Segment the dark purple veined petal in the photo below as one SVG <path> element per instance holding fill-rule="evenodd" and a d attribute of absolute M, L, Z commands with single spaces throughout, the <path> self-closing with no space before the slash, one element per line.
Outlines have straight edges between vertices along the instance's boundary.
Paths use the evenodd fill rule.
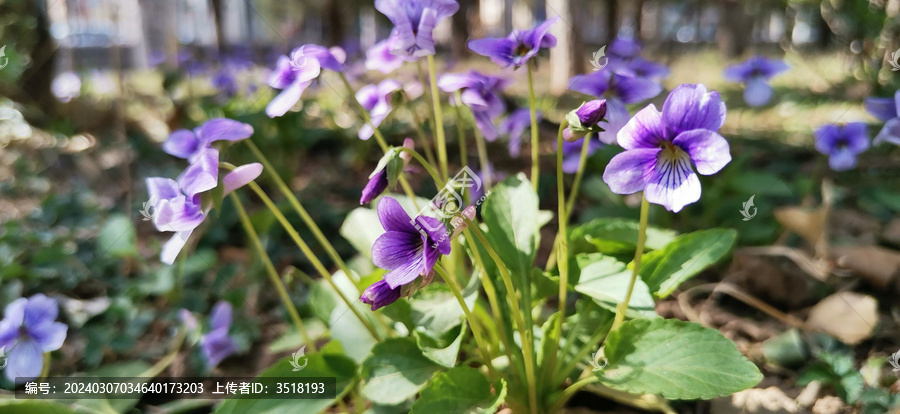
<path fill-rule="evenodd" d="M 201 145 L 199 140 L 192 131 L 184 129 L 174 131 L 162 145 L 164 152 L 179 158 L 188 159 L 197 152 Z"/>
<path fill-rule="evenodd" d="M 391 288 L 384 279 L 376 282 L 365 289 L 360 298 L 361 301 L 367 304 L 370 304 L 373 311 L 390 304 L 399 299 L 401 295 L 401 291 L 399 287 L 395 288 Z"/>
<path fill-rule="evenodd" d="M 668 141 L 668 133 L 662 119 L 662 115 L 652 103 L 641 110 L 618 131 L 617 140 L 620 146 L 627 150 L 643 148 L 658 148 L 664 141 Z"/>
<path fill-rule="evenodd" d="M 23 323 L 25 327 L 37 326 L 43 323 L 55 321 L 58 315 L 58 305 L 56 300 L 39 293 L 28 298 L 24 308 L 24 316 Z"/>
<path fill-rule="evenodd" d="M 193 230 L 188 230 L 186 231 L 177 231 L 162 247 L 160 257 L 161 262 L 169 265 L 173 264 L 178 255 L 185 245 L 189 237 Z"/>
<path fill-rule="evenodd" d="M 607 165 L 603 175 L 603 180 L 609 187 L 612 192 L 618 194 L 632 194 L 636 192 L 644 190 L 649 175 L 657 161 L 657 157 L 661 150 L 660 148 L 639 148 L 625 151 L 613 157 Z"/>
<path fill-rule="evenodd" d="M 224 194 L 228 194 L 235 190 L 248 184 L 259 177 L 263 169 L 263 165 L 259 163 L 250 163 L 236 167 L 223 178 Z"/>
<path fill-rule="evenodd" d="M 372 248 L 372 259 L 374 264 L 382 269 L 393 270 L 402 267 L 415 259 L 420 254 L 424 244 L 421 235 L 417 233 L 413 234 L 404 232 L 388 231 L 377 238 Z"/>
<path fill-rule="evenodd" d="M 410 283 L 423 274 L 425 270 L 425 250 L 422 249 L 415 252 L 417 253 L 413 259 L 392 270 L 384 276 L 384 279 L 392 289 Z"/>
<path fill-rule="evenodd" d="M 692 168 L 689 154 L 679 150 L 675 156 L 659 156 L 655 165 L 648 175 L 644 194 L 648 202 L 664 206 L 667 210 L 678 213 L 685 206 L 699 200 L 701 193 L 701 188 L 699 180 Z"/>
<path fill-rule="evenodd" d="M 237 351 L 237 346 L 233 339 L 228 334 L 228 329 L 217 329 L 211 331 L 202 337 L 201 344 L 202 352 L 210 369 L 215 367 L 223 360 Z"/>
<path fill-rule="evenodd" d="M 405 232 L 411 234 L 418 234 L 417 230 L 412 223 L 412 219 L 405 211 L 396 199 L 389 197 L 384 197 L 379 202 L 377 209 L 379 219 L 383 227 L 387 231 L 396 231 Z"/>
<path fill-rule="evenodd" d="M 34 380 L 40 375 L 43 367 L 43 363 L 41 347 L 36 341 L 27 338 L 15 341 L 11 348 L 6 349 L 7 365 L 4 371 L 5 375 L 9 380 L 17 383 L 21 383 Z"/>
<path fill-rule="evenodd" d="M 613 91 L 617 97 L 621 99 L 626 104 L 632 104 L 648 100 L 653 98 L 661 93 L 663 88 L 661 84 L 650 79 L 624 75 L 620 74 L 614 74 L 612 84 Z"/>
<path fill-rule="evenodd" d="M 254 132 L 251 125 L 225 118 L 213 118 L 203 124 L 194 131 L 201 144 L 208 145 L 212 142 L 220 140 L 235 141 L 249 138 Z"/>
<path fill-rule="evenodd" d="M 211 310 L 209 318 L 210 330 L 222 329 L 227 329 L 231 327 L 233 310 L 231 304 L 226 301 L 218 301 Z"/>
<path fill-rule="evenodd" d="M 688 153 L 692 161 L 696 167 L 698 173 L 705 175 L 711 175 L 716 173 L 723 168 L 731 161 L 730 148 L 726 139 L 716 132 L 708 130 L 699 129 L 685 132 L 678 135 L 672 142 Z"/>
<path fill-rule="evenodd" d="M 604 96 L 610 87 L 610 82 L 612 75 L 612 71 L 600 70 L 587 74 L 573 76 L 568 83 L 568 89 L 579 92 L 599 98 Z"/>
<path fill-rule="evenodd" d="M 717 131 L 724 123 L 726 115 L 726 107 L 718 91 L 708 92 L 705 86 L 701 84 L 682 84 L 674 89 L 667 98 L 662 109 L 662 116 L 666 126 L 672 135 L 676 135 L 681 132 L 696 129 L 707 129 Z"/>
<path fill-rule="evenodd" d="M 449 235 L 444 224 L 436 218 L 423 216 L 416 216 L 416 222 L 419 226 L 427 235 L 428 240 L 423 240 L 427 250 L 428 249 L 436 250 L 445 255 L 450 253 L 451 247 Z"/>

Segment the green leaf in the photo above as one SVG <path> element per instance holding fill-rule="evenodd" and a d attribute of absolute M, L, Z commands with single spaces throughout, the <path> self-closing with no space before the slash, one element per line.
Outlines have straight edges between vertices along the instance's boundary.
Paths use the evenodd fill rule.
<path fill-rule="evenodd" d="M 637 221 L 618 218 L 598 218 L 571 229 L 569 234 L 570 244 L 570 254 L 585 253 L 598 251 L 605 254 L 628 253 L 633 253 L 636 248 L 639 226 Z M 675 239 L 676 233 L 670 230 L 648 227 L 645 248 L 654 250 L 662 248 Z"/>
<path fill-rule="evenodd" d="M 664 298 L 671 294 L 680 284 L 694 276 L 723 258 L 730 251 L 736 240 L 738 234 L 732 229 L 709 229 L 695 232 L 679 236 L 664 248 L 643 255 L 640 276 L 657 298 Z"/>
<path fill-rule="evenodd" d="M 127 257 L 137 255 L 136 234 L 135 228 L 132 222 L 127 216 L 120 214 L 113 214 L 107 220 L 100 229 L 97 240 L 97 248 L 101 255 L 110 255 L 116 257 Z"/>
<path fill-rule="evenodd" d="M 374 242 L 384 231 L 377 216 L 377 212 L 369 208 L 360 207 L 351 211 L 346 218 L 340 229 L 340 235 L 344 237 L 360 254 L 368 258 L 371 258 L 371 249 Z"/>
<path fill-rule="evenodd" d="M 362 392 L 365 397 L 378 404 L 387 405 L 396 405 L 413 396 L 421 390 L 434 373 L 440 370 L 439 366 L 424 356 L 411 337 L 388 339 L 378 344 L 373 348 L 371 356 L 363 362 L 362 374 L 366 384 L 362 387 Z"/>
<path fill-rule="evenodd" d="M 414 337 L 419 348 L 425 357 L 438 364 L 446 368 L 451 368 L 455 366 L 457 361 L 460 347 L 465 331 L 465 319 L 463 323 L 453 328 L 438 336 L 434 335 L 427 330 L 420 328 L 414 331 Z"/>
<path fill-rule="evenodd" d="M 307 355 L 307 366 L 301 371 L 293 371 L 292 358 L 288 357 L 281 359 L 261 373 L 258 377 L 335 377 L 337 386 L 337 399 L 341 398 L 356 383 L 356 376 L 357 366 L 353 360 L 343 354 L 339 344 L 335 342 L 331 342 L 316 352 Z M 281 399 L 228 399 L 214 411 L 218 414 L 230 414 L 259 413 L 266 414 L 285 413 L 318 413 L 323 411 L 333 404 L 335 400 L 319 399 L 297 400 Z"/>
<path fill-rule="evenodd" d="M 412 323 L 418 329 L 425 329 L 434 336 L 443 334 L 460 324 L 465 315 L 455 297 L 445 285 L 432 284 L 427 289 L 423 290 L 410 302 Z M 468 284 L 461 293 L 470 310 L 473 309 L 480 285 L 478 278 L 471 278 Z"/>
<path fill-rule="evenodd" d="M 455 413 L 474 414 L 492 414 L 504 402 L 507 390 L 506 383 L 503 379 L 499 379 L 492 384 L 487 377 L 476 369 L 468 367 L 456 367 L 435 377 L 433 381 L 423 390 L 419 399 L 413 404 L 411 414 Z"/>
<path fill-rule="evenodd" d="M 539 239 L 538 224 L 538 198 L 527 179 L 522 176 L 508 178 L 492 189 L 483 206 L 482 213 L 484 222 L 487 227 L 486 237 L 491 246 L 495 249 L 503 262 L 512 272 L 520 277 L 529 275 Z M 484 256 L 482 260 L 490 260 L 490 256 Z"/>
<path fill-rule="evenodd" d="M 754 364 L 740 353 L 732 342 L 716 330 L 705 328 L 695 323 L 671 319 L 638 319 L 625 322 L 608 336 L 605 348 L 605 356 L 608 361 L 607 367 L 598 373 L 602 383 L 612 388 L 636 394 L 656 394 L 671 399 L 709 399 L 730 394 L 752 387 L 761 381 L 762 375 Z"/>
<path fill-rule="evenodd" d="M 615 312 L 617 305 L 625 299 L 632 274 L 632 270 L 628 269 L 625 264 L 613 258 L 597 254 L 586 255 L 582 254 L 578 256 L 579 264 L 582 268 L 578 283 L 575 287 L 576 291 L 592 298 L 597 304 L 606 309 Z M 634 282 L 635 284 L 626 314 L 628 318 L 655 317 L 655 303 L 646 284 L 639 279 Z M 584 266 L 587 258 L 597 260 Z"/>

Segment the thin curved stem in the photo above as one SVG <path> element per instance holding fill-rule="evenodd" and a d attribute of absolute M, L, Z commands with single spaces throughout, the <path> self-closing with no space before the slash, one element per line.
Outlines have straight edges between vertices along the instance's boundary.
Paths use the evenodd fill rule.
<path fill-rule="evenodd" d="M 428 55 L 427 60 L 432 100 L 435 122 L 435 133 L 437 150 L 440 167 L 443 177 L 448 177 L 447 152 L 441 104 L 438 92 L 435 63 L 433 55 Z"/>
<path fill-rule="evenodd" d="M 315 346 L 309 335 L 301 318 L 278 274 L 261 241 L 251 222 L 249 217 L 236 193 L 231 193 L 230 196 L 235 206 L 243 226 L 266 269 L 267 273 L 281 300 L 287 309 L 291 319 L 303 338 L 304 342 L 309 346 L 311 350 L 315 351 Z"/>
<path fill-rule="evenodd" d="M 571 216 L 576 198 L 580 189 L 581 182 L 586 168 L 586 162 L 589 149 L 589 140 L 592 135 L 588 134 L 584 138 L 579 160 L 579 166 L 573 183 L 571 192 L 566 203 L 566 216 L 567 220 Z M 556 251 L 559 240 L 560 234 L 556 234 L 551 253 L 545 266 L 545 270 L 548 271 L 556 264 Z"/>
<path fill-rule="evenodd" d="M 377 341 L 381 338 L 368 319 L 363 316 L 358 309 L 354 306 L 354 302 L 349 299 L 336 284 L 331 275 L 314 253 L 269 197 L 255 182 L 250 182 L 249 186 L 272 212 L 282 226 L 323 278 L 330 284 L 341 299 L 361 322 Z"/>
<path fill-rule="evenodd" d="M 562 332 L 562 326 L 565 320 L 567 300 L 568 276 L 567 221 L 567 215 L 565 203 L 564 178 L 562 167 L 563 163 L 563 132 L 567 125 L 565 120 L 559 126 L 557 141 L 557 186 L 559 226 L 556 238 L 557 256 L 559 273 L 558 312 L 559 322 L 550 341 L 550 350 L 546 356 L 547 371 L 552 381 L 552 374 L 555 370 L 558 357 L 557 353 Z"/>
<path fill-rule="evenodd" d="M 629 302 L 632 295 L 639 272 L 646 239 L 646 233 L 649 207 L 649 203 L 644 195 L 642 199 L 640 215 L 638 242 L 635 254 L 632 275 L 626 295 L 623 301 L 618 304 L 616 311 L 616 315 L 612 326 L 610 332 L 615 331 L 624 321 L 628 307 Z"/>
<path fill-rule="evenodd" d="M 439 191 L 445 185 L 443 181 L 438 174 L 433 165 L 426 160 L 415 150 L 410 148 L 404 147 L 399 147 L 401 151 L 405 151 L 411 155 L 416 159 L 419 164 L 423 166 L 429 174 L 433 180 L 436 186 Z"/>
<path fill-rule="evenodd" d="M 539 160 L 539 133 L 536 112 L 536 101 L 533 80 L 533 70 L 531 64 L 527 64 L 528 83 L 529 91 L 529 102 L 531 126 L 531 149 L 532 161 L 531 178 L 534 191 L 537 192 L 540 171 Z"/>
<path fill-rule="evenodd" d="M 571 385 L 562 391 L 561 395 L 548 411 L 550 413 L 555 413 L 560 411 L 564 407 L 566 402 L 576 393 L 582 388 L 593 383 L 599 382 L 599 377 L 595 376 L 589 376 Z"/>
<path fill-rule="evenodd" d="M 485 360 L 486 365 L 491 373 L 495 374 L 496 372 L 491 362 L 491 358 L 482 332 L 482 328 L 479 322 L 468 307 L 462 294 L 462 289 L 459 285 L 457 280 L 450 274 L 442 268 L 440 264 L 436 264 L 434 268 L 450 288 L 457 301 L 461 307 L 468 321 L 477 344 L 481 351 Z"/>
<path fill-rule="evenodd" d="M 510 302 L 521 339 L 523 351 L 523 357 L 525 364 L 525 371 L 528 388 L 529 405 L 532 414 L 536 414 L 538 410 L 537 394 L 535 376 L 535 362 L 534 343 L 532 327 L 526 325 L 522 313 L 515 310 L 523 310 L 528 313 L 532 310 L 521 308 L 512 282 L 512 278 L 509 272 L 496 252 L 488 242 L 484 235 L 475 223 L 467 218 L 465 218 L 468 230 L 470 228 L 491 257 L 501 274 L 507 292 L 507 296 Z"/>

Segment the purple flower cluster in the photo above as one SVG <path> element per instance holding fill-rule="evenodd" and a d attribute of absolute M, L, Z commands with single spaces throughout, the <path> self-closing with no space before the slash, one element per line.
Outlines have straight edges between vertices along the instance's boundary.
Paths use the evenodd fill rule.
<path fill-rule="evenodd" d="M 67 336 L 67 325 L 56 321 L 58 314 L 58 305 L 55 299 L 50 298 L 42 294 L 37 294 L 27 298 L 20 298 L 13 301 L 4 308 L 4 317 L 0 322 L 0 347 L 5 353 L 7 365 L 4 372 L 6 377 L 11 381 L 23 382 L 35 379 L 39 376 L 43 368 L 43 353 L 55 351 L 61 347 Z"/>
<path fill-rule="evenodd" d="M 445 74 L 438 80 L 437 85 L 442 91 L 450 93 L 460 91 L 461 103 L 451 99 L 451 103 L 455 105 L 461 104 L 470 108 L 474 116 L 476 126 L 482 133 L 485 139 L 493 142 L 499 135 L 493 120 L 505 111 L 505 105 L 499 93 L 509 84 L 509 80 L 499 77 L 484 75 L 475 71 L 463 74 Z"/>
<path fill-rule="evenodd" d="M 556 17 L 547 20 L 532 29 L 522 31 L 514 30 L 505 38 L 489 38 L 472 40 L 468 42 L 469 49 L 478 54 L 489 58 L 495 63 L 503 67 L 513 66 L 518 67 L 524 65 L 541 50 L 556 47 L 557 39 L 549 33 L 550 27 L 560 19 Z"/>
<path fill-rule="evenodd" d="M 618 142 L 625 150 L 610 161 L 603 175 L 603 179 L 615 194 L 629 194 L 642 191 L 649 202 L 662 205 L 669 211 L 678 212 L 685 206 L 699 200 L 701 192 L 700 182 L 694 171 L 694 165 L 698 173 L 708 175 L 716 173 L 731 161 L 730 149 L 726 139 L 716 132 L 724 123 L 727 109 L 718 92 L 707 92 L 705 86 L 684 84 L 672 91 L 665 101 L 661 112 L 652 104 L 639 111 L 618 133 Z"/>
<path fill-rule="evenodd" d="M 281 116 L 288 112 L 300 99 L 303 93 L 321 73 L 322 68 L 338 72 L 346 70 L 343 62 L 344 52 L 338 48 L 330 49 L 314 44 L 307 44 L 294 49 L 290 56 L 280 56 L 277 62 L 275 70 L 271 73 L 268 83 L 271 87 L 282 90 L 267 106 L 266 111 L 267 115 L 272 118 Z"/>
<path fill-rule="evenodd" d="M 192 131 L 184 130 L 174 131 L 163 145 L 164 150 L 172 155 L 189 160 L 190 164 L 181 175 L 174 180 L 163 177 L 148 177 L 146 183 L 150 198 L 149 202 L 154 211 L 152 221 L 159 232 L 175 232 L 174 236 L 164 244 L 161 254 L 161 261 L 171 265 L 186 243 L 189 236 L 204 220 L 208 211 L 208 207 L 203 207 L 201 195 L 218 187 L 219 151 L 211 146 L 213 142 L 222 140 L 235 141 L 247 138 L 254 132 L 249 125 L 223 118 L 211 120 Z M 223 178 L 222 183 L 225 195 L 259 177 L 263 166 L 257 162 L 237 167 Z"/>
<path fill-rule="evenodd" d="M 387 44 L 391 54 L 416 58 L 435 54 L 435 43 L 433 37 L 434 28 L 443 20 L 455 14 L 459 10 L 459 5 L 456 0 L 375 0 L 375 9 L 387 16 L 394 26 Z"/>
<path fill-rule="evenodd" d="M 410 284 L 420 277 L 430 277 L 434 266 L 441 255 L 450 254 L 451 244 L 444 224 L 432 217 L 418 216 L 413 220 L 403 209 L 399 202 L 390 197 L 383 197 L 377 207 L 379 219 L 386 232 L 377 238 L 372 248 L 372 260 L 375 265 L 389 271 L 382 279 L 365 289 L 361 297 L 361 301 L 371 305 L 372 310 L 391 304 L 401 296 L 403 287 Z"/>
<path fill-rule="evenodd" d="M 741 63 L 730 66 L 724 70 L 725 79 L 745 84 L 744 99 L 747 104 L 752 107 L 758 107 L 767 104 L 771 99 L 773 95 L 773 90 L 768 84 L 768 80 L 789 68 L 783 60 L 775 59 L 770 59 L 760 56 L 754 56 Z"/>

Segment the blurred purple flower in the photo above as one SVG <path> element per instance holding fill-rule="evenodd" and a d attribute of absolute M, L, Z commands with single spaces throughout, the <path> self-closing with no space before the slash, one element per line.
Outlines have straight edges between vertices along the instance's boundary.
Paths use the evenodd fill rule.
<path fill-rule="evenodd" d="M 673 90 L 667 98 L 660 113 L 652 103 L 640 111 L 618 132 L 618 142 L 625 150 L 610 161 L 603 175 L 603 179 L 615 194 L 629 194 L 642 191 L 649 202 L 662 205 L 669 211 L 678 212 L 686 205 L 698 201 L 701 194 L 700 182 L 693 169 L 692 163 L 700 174 L 709 175 L 716 173 L 732 160 L 727 140 L 716 132 L 723 125 L 726 115 L 726 108 L 718 92 L 708 92 L 703 85 L 683 84 Z"/>
<path fill-rule="evenodd" d="M 210 331 L 201 337 L 201 347 L 203 355 L 207 363 L 208 368 L 211 369 L 218 365 L 222 360 L 233 354 L 237 351 L 237 345 L 233 338 L 228 334 L 232 323 L 232 308 L 231 304 L 225 301 L 219 301 L 213 308 L 209 317 L 209 321 Z"/>
<path fill-rule="evenodd" d="M 7 359 L 7 365 L 4 373 L 9 380 L 20 383 L 33 380 L 39 376 L 43 368 L 43 353 L 54 351 L 61 347 L 66 338 L 67 332 L 67 326 L 60 322 L 55 322 L 58 315 L 58 305 L 55 299 L 50 298 L 42 294 L 37 294 L 27 298 L 20 298 L 13 301 L 6 306 L 4 312 L 4 319 L 0 320 L 0 349 L 4 349 Z"/>
<path fill-rule="evenodd" d="M 577 172 L 580 164 L 580 155 L 583 144 L 580 139 L 573 142 L 563 140 L 563 154 L 564 158 L 562 166 L 563 172 L 569 174 Z M 590 139 L 588 146 L 588 157 L 604 146 L 599 140 L 595 140 L 591 136 L 580 138 L 582 139 Z"/>
<path fill-rule="evenodd" d="M 164 244 L 161 253 L 161 262 L 172 265 L 192 232 L 205 218 L 207 213 L 202 206 L 201 194 L 216 187 L 218 183 L 219 153 L 215 148 L 208 148 L 193 158 L 192 162 L 176 180 L 160 177 L 148 177 L 146 183 L 153 210 L 153 223 L 159 232 L 176 232 L 169 241 Z M 261 174 L 262 164 L 252 163 L 237 167 L 223 178 L 224 191 L 226 194 L 252 181 Z"/>
<path fill-rule="evenodd" d="M 612 59 L 625 60 L 629 60 L 638 57 L 642 49 L 642 45 L 636 38 L 620 36 L 614 39 L 610 44 L 608 48 L 609 57 Z"/>
<path fill-rule="evenodd" d="M 472 110 L 476 126 L 482 133 L 485 139 L 489 141 L 495 141 L 499 134 L 492 119 L 505 112 L 505 106 L 499 94 L 508 85 L 509 79 L 484 75 L 474 71 L 468 73 L 454 74 L 445 74 L 438 79 L 438 87 L 445 92 L 450 93 L 461 90 L 461 102 Z M 451 104 L 458 105 L 455 98 L 451 95 Z"/>
<path fill-rule="evenodd" d="M 392 290 L 410 283 L 420 276 L 429 276 L 440 255 L 450 254 L 451 244 L 444 224 L 432 217 L 418 216 L 413 221 L 395 199 L 390 197 L 383 197 L 377 207 L 379 219 L 386 232 L 377 238 L 372 248 L 372 261 L 377 266 L 390 271 L 383 278 Z"/>
<path fill-rule="evenodd" d="M 478 204 L 477 202 L 484 194 L 485 186 L 492 185 L 501 181 L 506 178 L 507 174 L 503 172 L 497 172 L 492 164 L 488 163 L 487 168 L 490 174 L 485 174 L 483 170 L 478 170 L 474 171 L 477 177 L 481 180 L 482 184 L 479 186 L 473 186 L 469 187 L 469 197 L 472 204 Z M 490 182 L 486 181 L 488 176 L 490 176 Z"/>
<path fill-rule="evenodd" d="M 495 63 L 503 67 L 524 65 L 543 48 L 549 49 L 556 46 L 557 40 L 554 36 L 548 33 L 551 27 L 560 17 L 555 17 L 545 21 L 533 29 L 522 31 L 515 30 L 505 38 L 488 38 L 472 40 L 468 42 L 469 49 L 478 54 L 489 58 Z"/>
<path fill-rule="evenodd" d="M 392 46 L 399 40 L 395 37 L 391 36 L 386 39 L 379 42 L 370 47 L 366 52 L 365 68 L 369 70 L 376 70 L 384 74 L 388 74 L 401 67 L 406 61 L 410 61 L 411 59 L 402 55 L 392 53 Z"/>
<path fill-rule="evenodd" d="M 368 111 L 371 122 L 376 128 L 380 125 L 388 115 L 392 109 L 391 103 L 393 94 L 401 88 L 400 84 L 392 79 L 385 79 L 376 85 L 372 84 L 364 86 L 357 91 L 356 95 L 356 99 L 366 111 Z M 367 123 L 361 126 L 358 132 L 358 137 L 363 140 L 368 140 L 374 133 L 372 126 Z"/>
<path fill-rule="evenodd" d="M 727 67 L 724 72 L 725 78 L 731 81 L 745 84 L 744 99 L 747 104 L 752 107 L 757 107 L 762 106 L 769 102 L 773 94 L 773 90 L 767 83 L 769 79 L 789 68 L 783 60 L 777 59 L 769 59 L 762 56 L 754 56 L 743 62 Z"/>
<path fill-rule="evenodd" d="M 435 54 L 435 43 L 433 37 L 434 28 L 444 19 L 453 15 L 460 8 L 456 0 L 375 0 L 375 8 L 387 17 L 395 26 L 390 37 L 395 39 L 389 43 L 391 53 L 413 57 L 421 57 Z"/>
<path fill-rule="evenodd" d="M 330 49 L 314 44 L 307 44 L 294 49 L 289 57 L 280 55 L 274 71 L 270 76 L 268 84 L 272 87 L 283 90 L 267 106 L 266 111 L 267 115 L 272 118 L 284 115 L 289 110 L 298 102 L 303 92 L 319 75 L 322 68 L 339 72 L 345 69 L 343 62 L 343 51 L 337 48 Z"/>
<path fill-rule="evenodd" d="M 184 129 L 174 131 L 163 144 L 163 150 L 169 154 L 193 162 L 197 156 L 210 147 L 213 142 L 221 140 L 232 141 L 238 141 L 250 137 L 253 133 L 253 127 L 247 124 L 225 118 L 213 118 L 191 131 Z"/>
<path fill-rule="evenodd" d="M 836 171 L 843 171 L 855 168 L 857 161 L 856 157 L 870 146 L 866 123 L 852 122 L 841 126 L 834 124 L 826 124 L 815 131 L 815 146 L 818 151 L 829 156 L 829 166 Z"/>
<path fill-rule="evenodd" d="M 531 125 L 529 108 L 519 108 L 508 115 L 499 125 L 499 131 L 501 135 L 509 136 L 508 146 L 509 152 L 511 157 L 519 157 L 521 150 L 521 137 L 524 133 Z M 538 111 L 535 116 L 540 123 L 542 114 Z"/>
<path fill-rule="evenodd" d="M 234 75 L 230 69 L 222 68 L 214 75 L 211 81 L 214 88 L 222 92 L 226 97 L 232 97 L 238 92 L 238 86 Z"/>
<path fill-rule="evenodd" d="M 883 141 L 889 142 L 895 145 L 900 145 L 900 89 L 895 94 L 894 98 L 869 98 L 865 99 L 865 106 L 867 111 L 882 121 L 886 122 L 884 126 L 876 136 L 873 142 L 876 145 Z"/>

